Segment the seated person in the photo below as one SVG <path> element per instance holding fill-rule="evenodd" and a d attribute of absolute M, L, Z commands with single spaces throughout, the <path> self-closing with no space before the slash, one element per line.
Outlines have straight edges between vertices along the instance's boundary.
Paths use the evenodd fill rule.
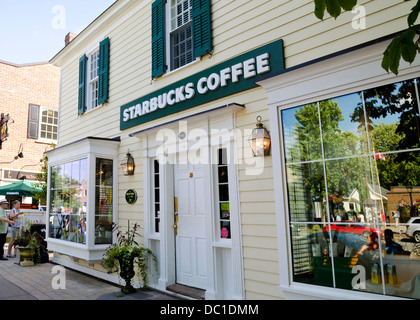
<path fill-rule="evenodd" d="M 385 250 L 387 254 L 392 255 L 396 254 L 405 255 L 410 254 L 410 252 L 405 251 L 401 245 L 393 241 L 393 232 L 391 229 L 387 229 L 384 231 L 385 243 Z"/>
<path fill-rule="evenodd" d="M 378 237 L 378 236 L 374 231 L 367 236 L 367 244 L 365 245 L 359 250 L 357 254 L 360 255 L 364 254 L 365 250 L 366 251 L 373 253 L 379 248 L 379 245 L 377 241 Z"/>

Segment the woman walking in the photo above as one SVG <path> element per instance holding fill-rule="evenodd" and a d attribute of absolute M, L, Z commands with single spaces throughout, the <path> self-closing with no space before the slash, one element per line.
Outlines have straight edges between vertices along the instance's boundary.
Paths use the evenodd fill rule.
<path fill-rule="evenodd" d="M 23 221 L 22 220 L 19 216 L 23 214 L 24 213 L 20 211 L 20 201 L 16 199 L 13 203 L 13 208 L 10 213 L 9 218 L 11 220 L 15 222 L 15 223 L 16 224 L 11 227 L 11 239 L 8 245 L 8 253 L 6 257 L 10 258 L 14 258 L 16 255 L 16 248 L 14 245 L 14 243 L 16 239 L 19 235 L 21 226 L 22 226 Z M 15 252 L 12 256 L 11 251 L 12 253 L 12 247 L 14 247 Z"/>

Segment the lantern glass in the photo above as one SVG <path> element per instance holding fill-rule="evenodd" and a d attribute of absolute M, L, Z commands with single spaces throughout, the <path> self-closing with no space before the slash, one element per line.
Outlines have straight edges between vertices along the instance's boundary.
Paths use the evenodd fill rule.
<path fill-rule="evenodd" d="M 126 157 L 124 161 L 121 165 L 122 169 L 123 169 L 124 175 L 133 175 L 134 173 L 135 166 L 134 159 L 130 153 L 127 153 Z"/>
<path fill-rule="evenodd" d="M 271 142 L 271 138 L 268 132 L 261 122 L 259 121 L 257 124 L 257 128 L 254 129 L 250 138 L 249 137 L 249 142 L 255 157 L 266 156 L 270 155 Z"/>

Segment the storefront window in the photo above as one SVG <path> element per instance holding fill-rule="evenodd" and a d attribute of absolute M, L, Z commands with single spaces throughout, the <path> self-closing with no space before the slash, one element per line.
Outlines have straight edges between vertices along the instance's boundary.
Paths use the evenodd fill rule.
<path fill-rule="evenodd" d="M 49 238 L 56 239 L 83 244 L 87 244 L 87 226 L 88 188 L 87 184 L 88 178 L 88 159 L 82 159 L 71 162 L 51 167 L 50 208 L 50 217 Z M 94 218 L 95 224 L 95 244 L 112 244 L 112 229 L 113 207 L 112 199 L 113 191 L 113 160 L 96 158 L 95 183 L 95 214 Z"/>
<path fill-rule="evenodd" d="M 290 229 L 293 266 L 293 280 L 296 282 L 403 297 L 420 298 L 420 229 L 415 222 L 419 214 L 420 198 L 420 129 L 418 86 L 418 78 L 375 88 L 348 95 L 321 101 L 281 111 Z"/>
<path fill-rule="evenodd" d="M 96 161 L 96 171 L 95 194 L 95 244 L 112 244 L 112 225 L 113 201 L 112 203 L 113 195 L 113 160 L 97 158 Z"/>
<path fill-rule="evenodd" d="M 62 240 L 79 243 L 86 244 L 86 227 L 87 183 L 87 159 L 83 159 L 61 165 L 55 166 L 51 168 L 50 211 L 50 220 L 49 237 Z"/>

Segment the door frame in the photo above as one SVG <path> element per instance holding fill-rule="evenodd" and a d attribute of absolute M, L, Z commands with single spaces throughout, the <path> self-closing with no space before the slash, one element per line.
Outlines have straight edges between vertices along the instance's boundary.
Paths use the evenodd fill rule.
<path fill-rule="evenodd" d="M 188 131 L 197 127 L 206 128 L 208 133 L 213 129 L 223 129 L 234 130 L 236 126 L 236 114 L 245 107 L 237 104 L 232 104 L 204 113 L 177 120 L 129 135 L 142 139 L 143 161 L 144 223 L 144 244 L 155 252 L 158 258 L 159 266 L 159 273 L 156 288 L 163 291 L 169 286 L 176 283 L 176 269 L 174 219 L 174 166 L 170 160 L 182 153 L 182 148 L 168 148 L 164 155 L 169 160 L 167 164 L 159 164 L 159 177 L 160 189 L 160 224 L 159 233 L 155 232 L 152 212 L 154 211 L 153 194 L 151 190 L 153 174 L 153 163 L 160 151 L 161 143 L 156 141 L 156 135 L 160 129 L 168 129 L 177 132 L 180 128 L 180 121 L 185 119 L 189 121 Z M 216 230 L 217 217 L 214 198 L 215 188 L 214 180 L 215 174 L 211 159 L 217 146 L 221 147 L 218 141 L 214 142 L 209 137 L 207 146 L 209 160 L 207 165 L 203 165 L 205 179 L 211 183 L 205 183 L 206 193 L 206 203 L 212 212 L 205 217 L 206 223 L 207 276 L 208 280 L 205 295 L 206 300 L 223 299 L 230 299 L 241 300 L 245 299 L 244 278 L 239 196 L 238 167 L 235 163 L 235 142 L 233 138 L 223 143 L 230 149 L 229 155 L 230 163 L 228 167 L 231 214 L 231 226 L 232 238 L 227 241 L 220 238 Z M 222 250 L 230 250 L 232 269 L 232 274 L 230 293 L 226 295 L 226 286 L 223 286 L 225 266 L 221 257 L 223 256 Z M 186 146 L 186 151 L 190 151 L 190 146 Z M 153 285 L 151 280 L 149 285 Z"/>

